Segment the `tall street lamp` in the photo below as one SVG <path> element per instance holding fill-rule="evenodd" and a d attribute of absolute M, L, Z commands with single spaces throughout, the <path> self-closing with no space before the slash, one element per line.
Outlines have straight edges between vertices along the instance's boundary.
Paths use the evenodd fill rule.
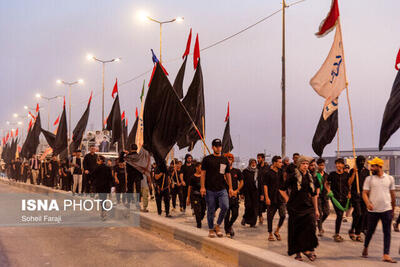
<path fill-rule="evenodd" d="M 62 80 L 57 80 L 56 82 L 59 84 L 63 84 L 68 86 L 69 90 L 69 124 L 68 138 L 71 139 L 71 89 L 73 85 L 79 84 L 83 84 L 84 81 L 81 79 L 79 79 L 79 80 L 71 82 L 69 82 Z"/>
<path fill-rule="evenodd" d="M 102 63 L 102 125 L 102 129 L 106 128 L 105 127 L 104 122 L 104 98 L 105 88 L 104 83 L 105 69 L 105 65 L 108 63 L 114 62 L 118 62 L 122 59 L 120 58 L 115 58 L 108 60 L 103 60 L 96 57 L 90 54 L 88 54 L 87 57 L 88 60 L 94 60 L 98 62 Z"/>
<path fill-rule="evenodd" d="M 56 99 L 63 98 L 61 97 L 63 96 L 59 95 L 52 97 L 47 97 L 40 94 L 36 94 L 36 98 L 41 99 L 47 100 L 48 116 L 48 126 L 47 130 L 50 131 L 50 112 L 51 114 L 50 109 L 50 101 Z M 29 107 L 28 107 L 25 109 L 29 109 Z M 25 107 L 26 107 L 25 105 L 24 109 Z"/>
<path fill-rule="evenodd" d="M 158 23 L 160 27 L 160 61 L 162 64 L 162 25 L 165 24 L 175 22 L 181 22 L 185 19 L 182 17 L 177 17 L 170 20 L 165 21 L 161 21 L 153 18 L 143 11 L 139 12 L 139 17 L 142 21 L 147 20 L 149 20 Z"/>

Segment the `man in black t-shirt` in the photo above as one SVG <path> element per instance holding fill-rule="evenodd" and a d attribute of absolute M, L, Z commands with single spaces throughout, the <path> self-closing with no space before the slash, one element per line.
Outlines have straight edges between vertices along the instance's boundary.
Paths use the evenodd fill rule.
<path fill-rule="evenodd" d="M 162 172 L 158 166 L 157 166 L 154 172 L 155 184 L 155 195 L 158 214 L 161 215 L 162 211 L 161 206 L 162 200 L 164 201 L 166 217 L 172 217 L 169 213 L 170 205 L 170 186 L 168 177 L 166 173 Z"/>
<path fill-rule="evenodd" d="M 83 160 L 83 164 L 84 172 L 82 184 L 83 188 L 82 191 L 87 194 L 90 193 L 94 192 L 94 188 L 91 188 L 92 186 L 93 179 L 92 174 L 95 169 L 96 169 L 97 165 L 97 154 L 95 153 L 96 149 L 95 145 L 91 145 L 90 148 L 90 153 L 86 154 Z"/>
<path fill-rule="evenodd" d="M 181 181 L 182 198 L 183 202 L 179 204 L 181 205 L 180 210 L 183 212 L 187 211 L 186 210 L 186 205 L 189 203 L 186 203 L 188 193 L 188 189 L 190 182 L 190 178 L 194 175 L 195 171 L 195 169 L 192 163 L 193 159 L 192 155 L 186 153 L 185 158 L 185 162 L 181 169 L 179 176 Z"/>
<path fill-rule="evenodd" d="M 264 182 L 265 202 L 267 206 L 267 213 L 268 231 L 269 235 L 268 240 L 273 242 L 275 239 L 272 233 L 273 225 L 273 220 L 275 215 L 278 210 L 279 212 L 279 220 L 278 225 L 274 233 L 275 236 L 278 241 L 281 241 L 281 237 L 279 233 L 279 230 L 282 226 L 285 219 L 286 211 L 284 202 L 280 194 L 279 190 L 283 183 L 283 175 L 281 169 L 283 164 L 281 156 L 274 156 L 272 159 L 272 164 L 270 170 L 265 174 L 264 178 Z"/>
<path fill-rule="evenodd" d="M 223 155 L 228 159 L 230 172 L 231 176 L 232 190 L 234 191 L 234 195 L 229 198 L 229 208 L 225 217 L 224 226 L 225 232 L 228 237 L 233 237 L 235 233 L 232 227 L 236 220 L 238 216 L 239 210 L 239 200 L 238 196 L 240 191 L 243 186 L 244 182 L 243 180 L 243 176 L 240 170 L 232 167 L 234 161 L 234 157 L 231 153 L 227 153 Z M 229 190 L 229 186 L 226 186 L 226 189 Z"/>
<path fill-rule="evenodd" d="M 349 183 L 350 174 L 344 171 L 345 163 L 343 158 L 339 158 L 335 160 L 336 171 L 330 173 L 326 182 L 325 185 L 328 191 L 331 190 L 333 193 L 334 197 L 340 204 L 344 208 L 346 208 L 347 200 L 350 196 Z M 340 235 L 340 230 L 344 212 L 334 204 L 333 200 L 332 202 L 336 214 L 335 229 L 335 234 L 333 237 L 335 242 L 341 242 L 344 240 Z"/>
<path fill-rule="evenodd" d="M 212 142 L 212 148 L 214 153 L 205 157 L 202 162 L 201 189 L 201 195 L 206 196 L 207 208 L 207 218 L 209 229 L 209 237 L 215 237 L 215 233 L 218 237 L 222 237 L 223 235 L 220 229 L 220 225 L 224 219 L 229 206 L 229 200 L 228 193 L 226 189 L 226 182 L 228 183 L 229 193 L 230 197 L 234 195 L 232 188 L 230 171 L 229 167 L 229 163 L 227 159 L 221 155 L 222 149 L 222 143 L 220 139 L 214 139 Z M 214 221 L 216 205 L 218 200 L 220 211 L 216 224 L 214 228 Z"/>
<path fill-rule="evenodd" d="M 350 238 L 354 241 L 362 242 L 361 233 L 362 232 L 366 233 L 367 224 L 366 222 L 367 212 L 368 212 L 365 204 L 362 198 L 362 192 L 365 179 L 370 175 L 369 170 L 365 168 L 365 156 L 358 156 L 356 159 L 356 169 L 351 169 L 350 174 L 351 178 L 349 182 L 351 185 L 351 204 L 353 208 L 352 217 L 353 219 L 351 228 L 349 232 Z M 359 190 L 357 190 L 357 182 L 355 178 L 354 171 L 358 171 L 359 185 Z"/>

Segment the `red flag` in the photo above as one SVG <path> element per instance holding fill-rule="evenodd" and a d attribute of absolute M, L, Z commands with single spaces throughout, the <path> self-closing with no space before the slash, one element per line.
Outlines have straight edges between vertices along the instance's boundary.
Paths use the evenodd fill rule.
<path fill-rule="evenodd" d="M 136 112 L 135 113 L 137 119 L 138 116 L 138 108 L 136 106 Z"/>
<path fill-rule="evenodd" d="M 6 136 L 6 144 L 8 140 L 9 138 L 9 134 L 10 136 L 9 131 Z"/>
<path fill-rule="evenodd" d="M 395 66 L 395 69 L 398 70 L 399 70 L 400 66 L 400 48 L 399 51 L 397 55 Z"/>
<path fill-rule="evenodd" d="M 16 138 L 18 135 L 18 129 L 17 127 L 15 134 Z"/>
<path fill-rule="evenodd" d="M 89 99 L 88 104 L 90 104 L 92 99 L 93 91 L 92 91 Z"/>
<path fill-rule="evenodd" d="M 63 107 L 65 107 L 65 95 L 64 98 Z"/>
<path fill-rule="evenodd" d="M 121 115 L 121 120 L 125 119 L 125 111 L 123 111 L 123 113 Z"/>
<path fill-rule="evenodd" d="M 53 125 L 56 126 L 59 122 L 59 120 L 60 116 L 59 115 Z"/>
<path fill-rule="evenodd" d="M 199 46 L 198 33 L 196 36 L 196 40 L 195 44 L 193 57 L 194 69 L 196 69 L 198 64 L 198 60 L 200 59 L 200 51 Z"/>
<path fill-rule="evenodd" d="M 39 112 L 39 104 L 37 102 L 36 112 Z"/>
<path fill-rule="evenodd" d="M 11 130 L 11 138 L 13 138 L 13 130 Z"/>
<path fill-rule="evenodd" d="M 186 49 L 182 57 L 183 58 L 188 55 L 189 55 L 191 42 L 192 33 L 192 29 L 190 29 L 190 33 L 188 38 L 187 43 Z"/>
<path fill-rule="evenodd" d="M 117 78 L 112 92 L 112 96 L 114 99 L 114 95 L 119 92 L 118 91 Z"/>
<path fill-rule="evenodd" d="M 128 127 L 128 118 L 126 118 L 126 127 Z"/>
<path fill-rule="evenodd" d="M 227 114 L 225 120 L 225 122 L 227 122 L 230 116 L 229 105 L 229 101 L 228 103 Z"/>
<path fill-rule="evenodd" d="M 6 141 L 5 143 L 5 137 L 3 137 L 2 140 L 3 145 L 5 145 Z"/>
<path fill-rule="evenodd" d="M 31 119 L 29 124 L 28 131 L 31 129 L 32 125 L 32 119 Z"/>
<path fill-rule="evenodd" d="M 332 0 L 331 8 L 330 11 L 327 16 L 321 23 L 319 29 L 319 31 L 315 34 L 319 37 L 322 37 L 329 33 L 329 32 L 333 30 L 340 15 L 339 13 L 338 0 Z"/>

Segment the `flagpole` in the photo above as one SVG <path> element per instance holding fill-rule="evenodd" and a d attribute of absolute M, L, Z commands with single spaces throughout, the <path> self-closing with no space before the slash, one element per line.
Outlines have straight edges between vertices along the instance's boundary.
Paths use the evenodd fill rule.
<path fill-rule="evenodd" d="M 202 128 L 203 132 L 202 130 L 203 134 L 204 139 L 205 137 L 205 120 L 203 115 L 202 118 Z M 206 156 L 206 150 L 204 144 L 203 147 L 203 155 Z"/>
<path fill-rule="evenodd" d="M 349 96 L 348 85 L 348 81 L 346 71 L 346 64 L 343 64 L 344 66 L 344 72 L 346 80 L 346 94 L 348 106 L 350 122 L 351 130 L 352 143 L 353 157 L 355 161 L 356 159 L 355 145 L 354 134 L 354 129 L 352 116 L 351 105 Z M 358 170 L 356 173 L 356 177 L 357 193 L 360 194 L 359 181 Z M 343 37 L 341 36 L 342 41 L 343 59 L 344 63 L 345 63 L 344 47 L 343 42 Z M 341 35 L 342 35 L 341 27 L 340 18 L 338 18 L 338 27 L 340 31 Z"/>
<path fill-rule="evenodd" d="M 281 137 L 281 148 L 282 158 L 284 158 L 286 154 L 286 93 L 285 72 L 285 10 L 287 6 L 285 0 L 282 0 L 282 78 L 281 82 L 282 98 L 282 115 L 281 121 L 282 127 L 281 132 L 282 130 Z"/>
<path fill-rule="evenodd" d="M 339 106 L 338 108 L 337 113 L 338 111 L 338 121 L 337 136 L 337 158 L 341 157 L 340 156 L 340 140 L 339 136 L 340 138 L 339 131 L 340 127 L 339 126 Z M 338 105 L 339 105 L 339 101 L 338 100 Z"/>

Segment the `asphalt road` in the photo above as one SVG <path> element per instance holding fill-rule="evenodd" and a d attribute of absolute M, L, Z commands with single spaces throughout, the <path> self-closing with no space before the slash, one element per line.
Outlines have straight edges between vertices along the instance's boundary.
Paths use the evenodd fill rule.
<path fill-rule="evenodd" d="M 183 244 L 165 240 L 153 234 L 136 227 L 34 227 L 0 227 L 0 267 L 17 266 L 89 266 L 190 266 L 224 266 L 222 263 L 206 257 L 194 249 L 183 245 Z M 23 189 L 13 187 L 8 185 L 0 184 L 0 193 L 20 192 L 25 193 Z"/>

